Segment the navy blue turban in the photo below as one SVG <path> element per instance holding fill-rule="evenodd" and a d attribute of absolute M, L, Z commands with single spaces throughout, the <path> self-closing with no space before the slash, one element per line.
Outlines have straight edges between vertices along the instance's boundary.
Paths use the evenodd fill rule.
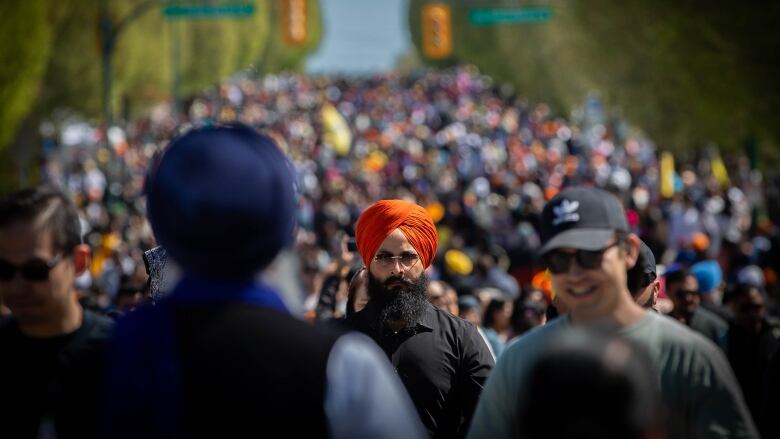
<path fill-rule="evenodd" d="M 208 278 L 247 278 L 269 264 L 283 247 L 291 243 L 293 234 L 295 205 L 294 180 L 291 167 L 287 159 L 271 139 L 246 126 L 236 124 L 195 129 L 172 141 L 155 167 L 151 170 L 146 183 L 147 211 L 152 228 L 158 241 L 185 272 Z"/>

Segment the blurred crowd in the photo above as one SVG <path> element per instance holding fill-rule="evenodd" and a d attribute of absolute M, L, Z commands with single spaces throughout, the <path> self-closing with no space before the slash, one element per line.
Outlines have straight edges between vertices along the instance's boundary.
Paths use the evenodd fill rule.
<path fill-rule="evenodd" d="M 534 257 L 539 244 L 539 214 L 544 203 L 568 185 L 605 187 L 623 199 L 631 227 L 653 251 L 662 276 L 666 268 L 688 267 L 705 260 L 717 261 L 719 283 L 704 295 L 716 291 L 718 305 L 728 304 L 729 292 L 745 282 L 762 290 L 766 318 L 777 317 L 778 275 L 774 268 L 780 266 L 778 179 L 762 175 L 745 156 L 725 157 L 725 164 L 714 148 L 688 155 L 665 171 L 658 148 L 604 108 L 597 96 L 589 96 L 583 106 L 569 115 L 557 115 L 545 104 L 534 104 L 471 67 L 357 78 L 313 78 L 297 75 L 268 75 L 258 80 L 239 76 L 184 101 L 179 112 L 168 103 L 152 108 L 147 115 L 103 131 L 72 122 L 45 129 L 43 179 L 68 189 L 82 210 L 86 240 L 95 254 L 89 271 L 77 283 L 90 306 L 109 312 L 126 310 L 145 297 L 146 274 L 142 253 L 156 244 L 145 217 L 143 191 L 145 174 L 161 149 L 179 130 L 237 120 L 274 135 L 292 161 L 296 170 L 299 198 L 297 244 L 307 316 L 347 314 L 348 284 L 360 262 L 346 245 L 359 213 L 374 200 L 385 198 L 407 199 L 425 207 L 436 222 L 440 254 L 431 270 L 431 301 L 484 326 L 487 339 L 497 355 L 508 340 L 550 317 L 554 296 L 541 262 Z M 661 287 L 657 308 L 669 313 L 673 305 Z M 333 295 L 324 308 L 319 292 L 330 287 Z M 325 281 L 336 273 L 342 278 L 335 285 Z M 667 178 L 672 190 L 663 188 Z"/>
<path fill-rule="evenodd" d="M 557 115 L 546 104 L 533 104 L 470 66 L 359 78 L 309 77 L 289 74 L 233 78 L 177 104 L 161 103 L 143 116 L 102 130 L 71 119 L 43 125 L 41 176 L 46 185 L 20 192 L 0 203 L 3 299 L 0 303 L 0 334 L 10 358 L 3 375 L 24 377 L 4 383 L 27 402 L 14 408 L 29 418 L 16 422 L 39 432 L 79 427 L 70 412 L 104 390 L 101 375 L 78 364 L 100 364 L 98 352 L 111 331 L 107 419 L 115 437 L 139 437 L 149 426 L 135 420 L 150 416 L 159 432 L 176 432 L 178 419 L 164 412 L 182 401 L 192 433 L 214 413 L 209 391 L 226 401 L 246 392 L 246 400 L 279 409 L 279 426 L 318 430 L 324 426 L 287 420 L 308 388 L 311 406 L 345 436 L 413 437 L 421 431 L 407 395 L 432 437 L 464 436 L 475 412 L 470 437 L 509 437 L 520 406 L 527 430 L 554 432 L 554 424 L 591 432 L 539 416 L 558 406 L 561 392 L 548 390 L 550 382 L 588 400 L 570 400 L 575 413 L 597 395 L 617 409 L 634 407 L 607 389 L 621 360 L 629 381 L 650 383 L 644 399 L 627 395 L 652 428 L 663 417 L 653 375 L 659 370 L 670 437 L 687 437 L 706 430 L 757 436 L 751 417 L 774 437 L 780 354 L 780 229 L 779 176 L 761 174 L 754 156 L 722 156 L 715 146 L 677 156 L 662 150 L 605 108 L 595 94 L 569 115 Z M 616 331 L 650 350 L 632 354 L 632 345 L 583 333 L 562 344 L 547 339 L 572 324 Z M 538 344 L 560 348 L 534 369 L 530 360 Z M 41 316 L 49 302 L 66 304 L 53 325 Z M 252 413 L 228 424 L 237 431 L 256 422 Z M 532 371 L 531 388 L 521 388 L 518 367 Z M 343 335 L 334 326 L 345 324 L 370 337 Z M 288 308 L 319 324 L 318 329 L 287 314 Z M 56 387 L 40 376 L 61 377 L 55 365 L 67 373 Z M 216 409 L 226 419 L 238 419 L 227 404 Z M 513 391 L 536 402 L 521 406 Z M 252 277 L 262 268 L 269 287 Z M 607 373 L 591 383 L 592 367 Z M 244 353 L 253 351 L 253 367 L 246 366 Z M 215 324 L 229 335 L 214 338 Z M 619 415 L 604 424 L 620 427 Z M 309 349 L 317 339 L 327 350 Z M 208 388 L 200 376 L 220 384 Z"/>

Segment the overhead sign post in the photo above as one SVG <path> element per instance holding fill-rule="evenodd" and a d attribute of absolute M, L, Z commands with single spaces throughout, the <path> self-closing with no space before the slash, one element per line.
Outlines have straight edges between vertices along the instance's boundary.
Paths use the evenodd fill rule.
<path fill-rule="evenodd" d="M 254 5 L 250 3 L 240 3 L 238 4 L 224 4 L 220 5 L 198 4 L 183 4 L 167 5 L 163 7 L 163 14 L 167 20 L 184 19 L 209 18 L 236 17 L 242 17 L 254 15 L 255 9 Z"/>
<path fill-rule="evenodd" d="M 162 11 L 163 15 L 167 21 L 175 21 L 199 19 L 240 18 L 252 16 L 255 12 L 255 6 L 251 3 L 236 3 L 234 4 L 171 4 L 163 6 Z M 172 75 L 172 93 L 174 110 L 178 110 L 179 104 L 179 84 L 180 80 L 179 63 L 179 41 L 180 35 L 175 25 L 171 23 L 172 36 L 171 53 Z"/>
<path fill-rule="evenodd" d="M 469 23 L 476 26 L 485 26 L 505 24 L 539 23 L 549 21 L 553 15 L 551 8 L 547 7 L 526 7 L 528 8 L 505 9 L 474 9 L 469 11 Z"/>

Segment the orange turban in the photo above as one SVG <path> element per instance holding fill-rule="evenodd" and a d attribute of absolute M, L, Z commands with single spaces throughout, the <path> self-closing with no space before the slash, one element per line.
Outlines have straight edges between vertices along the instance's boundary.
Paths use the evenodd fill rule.
<path fill-rule="evenodd" d="M 419 205 L 400 200 L 382 200 L 368 207 L 360 216 L 356 225 L 356 241 L 359 252 L 367 268 L 384 239 L 396 229 L 400 229 L 417 252 L 426 268 L 430 266 L 436 253 L 438 243 L 435 225 L 427 211 Z"/>

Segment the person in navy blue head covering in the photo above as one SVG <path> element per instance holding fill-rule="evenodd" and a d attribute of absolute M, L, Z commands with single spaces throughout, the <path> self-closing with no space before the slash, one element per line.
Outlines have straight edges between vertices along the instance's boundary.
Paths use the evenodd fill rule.
<path fill-rule="evenodd" d="M 106 429 L 109 437 L 234 437 L 254 435 L 301 437 L 421 437 L 423 430 L 407 395 L 381 352 L 365 336 L 314 328 L 292 316 L 276 290 L 258 280 L 258 276 L 293 239 L 295 200 L 293 169 L 272 139 L 240 124 L 195 129 L 172 141 L 148 175 L 146 188 L 148 217 L 156 237 L 183 274 L 168 296 L 119 320 L 110 350 Z"/>
<path fill-rule="evenodd" d="M 272 140 L 245 126 L 236 125 L 227 127 L 211 127 L 193 131 L 172 142 L 148 177 L 146 190 L 148 216 L 156 237 L 171 256 L 184 270 L 196 276 L 208 278 L 244 278 L 251 277 L 271 262 L 281 249 L 290 243 L 293 235 L 295 200 L 293 175 L 288 161 Z"/>

